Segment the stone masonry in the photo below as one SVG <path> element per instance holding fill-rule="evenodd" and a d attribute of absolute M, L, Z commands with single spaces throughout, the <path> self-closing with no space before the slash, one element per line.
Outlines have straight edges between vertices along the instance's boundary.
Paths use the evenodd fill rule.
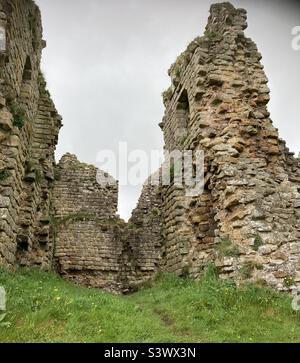
<path fill-rule="evenodd" d="M 100 182 L 106 175 L 91 165 L 83 164 L 78 161 L 75 155 L 65 154 L 55 169 L 55 183 L 53 193 L 51 216 L 51 220 L 55 249 L 54 256 L 56 269 L 65 277 L 70 280 L 85 285 L 102 288 L 108 291 L 119 292 L 119 291 L 128 292 L 155 274 L 158 269 L 161 247 L 160 210 L 160 197 L 156 189 L 146 184 L 141 199 L 128 224 L 121 220 L 117 214 L 118 188 L 117 182 L 110 178 L 111 183 L 103 187 Z"/>
<path fill-rule="evenodd" d="M 163 210 L 169 215 L 168 210 L 180 211 L 178 220 L 172 219 L 169 224 L 165 223 L 166 269 L 178 273 L 184 271 L 197 278 L 209 261 L 217 266 L 222 277 L 230 277 L 239 282 L 245 280 L 260 280 L 280 290 L 287 290 L 300 285 L 300 217 L 300 178 L 299 159 L 295 159 L 278 135 L 278 130 L 273 126 L 267 107 L 270 98 L 266 75 L 260 62 L 262 57 L 253 41 L 245 36 L 244 31 L 247 27 L 246 10 L 234 8 L 230 3 L 213 5 L 204 36 L 194 40 L 172 66 L 169 72 L 172 82 L 170 89 L 164 93 L 166 112 L 161 126 L 164 132 L 166 149 L 205 150 L 205 193 L 199 197 L 186 198 L 184 191 L 172 187 L 167 190 L 164 196 Z"/>
<path fill-rule="evenodd" d="M 104 288 L 115 291 L 121 289 L 118 284 L 119 274 L 119 261 L 122 251 L 122 243 L 117 237 L 118 226 L 122 222 L 116 217 L 118 195 L 117 184 L 102 188 L 97 182 L 97 169 L 93 166 L 80 163 L 74 155 L 67 154 L 61 160 L 56 169 L 55 175 L 56 179 L 53 196 L 53 203 L 52 224 L 56 249 L 54 255 L 58 271 L 69 279 L 84 284 Z"/>
<path fill-rule="evenodd" d="M 42 28 L 39 8 L 30 0 L 0 0 L 0 260 L 0 265 L 12 268 L 19 266 L 39 266 L 44 269 L 55 269 L 64 277 L 76 283 L 100 288 L 114 292 L 130 292 L 161 271 L 198 278 L 211 263 L 217 268 L 221 278 L 231 278 L 238 284 L 258 281 L 279 290 L 291 291 L 300 287 L 300 161 L 291 154 L 273 125 L 267 107 L 270 93 L 259 53 L 254 42 L 245 36 L 246 10 L 234 8 L 230 3 L 213 4 L 204 35 L 195 39 L 170 68 L 171 87 L 164 93 L 165 114 L 160 126 L 163 130 L 166 151 L 183 150 L 203 150 L 205 157 L 205 178 L 204 191 L 201 195 L 187 196 L 188 187 L 171 182 L 169 186 L 145 184 L 141 196 L 129 222 L 125 223 L 117 214 L 118 183 L 110 177 L 110 183 L 104 186 L 98 180 L 109 176 L 91 165 L 81 164 L 74 155 L 66 154 L 56 166 L 54 156 L 61 120 L 46 88 L 46 83 L 40 69 L 41 53 L 46 44 L 42 37 Z"/>
<path fill-rule="evenodd" d="M 0 77 L 0 249 L 0 265 L 12 267 L 17 264 L 24 265 L 37 265 L 43 268 L 52 268 L 53 242 L 49 235 L 50 227 L 49 215 L 51 196 L 51 189 L 54 179 L 54 152 L 58 137 L 58 133 L 61 126 L 61 118 L 58 114 L 47 90 L 45 81 L 40 69 L 41 53 L 46 44 L 42 37 L 42 29 L 40 13 L 38 8 L 32 1 L 24 0 L 0 0 L 0 34 L 1 38 L 0 63 L 1 68 Z"/>

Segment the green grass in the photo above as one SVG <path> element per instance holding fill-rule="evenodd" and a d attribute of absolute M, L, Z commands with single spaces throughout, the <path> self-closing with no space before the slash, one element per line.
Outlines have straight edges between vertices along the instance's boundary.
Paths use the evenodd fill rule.
<path fill-rule="evenodd" d="M 21 270 L 15 273 L 10 273 L 0 269 L 0 284 L 6 288 L 8 296 L 6 317 L 0 322 L 0 342 L 154 342 L 300 342 L 300 312 L 293 311 L 291 307 L 291 297 L 263 288 L 249 286 L 238 289 L 231 283 L 219 281 L 212 273 L 198 282 L 167 275 L 161 276 L 137 293 L 129 296 L 115 296 L 93 289 L 81 288 L 64 281 L 56 275 L 35 270 Z"/>
<path fill-rule="evenodd" d="M 21 129 L 24 127 L 26 120 L 26 113 L 21 107 L 14 103 L 14 104 L 11 105 L 10 110 L 13 116 L 13 125 L 19 127 L 17 128 Z"/>
<path fill-rule="evenodd" d="M 11 172 L 8 170 L 4 170 L 0 172 L 0 181 L 3 181 L 7 179 L 11 176 Z"/>
<path fill-rule="evenodd" d="M 240 252 L 238 246 L 233 244 L 229 239 L 224 239 L 216 246 L 218 254 L 219 252 L 220 257 L 236 257 L 240 255 Z"/>
<path fill-rule="evenodd" d="M 262 239 L 258 234 L 255 238 L 254 242 L 254 246 L 253 247 L 255 251 L 258 251 L 260 247 L 264 245 L 264 243 Z"/>

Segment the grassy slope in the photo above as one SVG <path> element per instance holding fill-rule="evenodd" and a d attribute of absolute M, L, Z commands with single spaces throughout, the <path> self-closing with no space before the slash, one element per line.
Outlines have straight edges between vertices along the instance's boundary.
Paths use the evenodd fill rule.
<path fill-rule="evenodd" d="M 133 295 L 125 297 L 112 296 L 97 290 L 77 287 L 66 282 L 54 274 L 40 272 L 36 270 L 22 270 L 12 274 L 0 269 L 0 284 L 6 288 L 8 294 L 7 315 L 0 325 L 0 342 L 252 342 L 300 342 L 300 312 L 293 311 L 291 307 L 291 298 L 283 294 L 279 294 L 266 289 L 250 286 L 237 290 L 232 284 L 219 281 L 211 274 L 199 282 L 168 276 L 162 276 L 150 286 Z"/>

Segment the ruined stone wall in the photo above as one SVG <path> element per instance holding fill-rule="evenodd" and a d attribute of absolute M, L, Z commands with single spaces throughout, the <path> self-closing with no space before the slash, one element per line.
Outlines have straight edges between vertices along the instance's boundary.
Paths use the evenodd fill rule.
<path fill-rule="evenodd" d="M 146 183 L 136 209 L 134 210 L 129 223 L 125 223 L 117 214 L 118 190 L 117 182 L 94 166 L 80 163 L 75 155 L 65 154 L 55 169 L 55 183 L 52 204 L 52 233 L 55 245 L 54 255 L 57 269 L 64 277 L 77 283 L 95 287 L 99 287 L 109 291 L 126 293 L 136 289 L 138 285 L 153 277 L 158 270 L 162 250 L 160 210 L 161 198 L 158 187 L 154 187 Z M 101 184 L 103 180 L 109 178 L 110 184 Z"/>
<path fill-rule="evenodd" d="M 160 270 L 163 259 L 164 252 L 163 248 L 162 225 L 161 221 L 162 203 L 161 189 L 160 186 L 151 184 L 151 176 L 144 184 L 140 198 L 136 207 L 133 211 L 125 230 L 125 236 L 123 246 L 123 259 L 122 264 L 125 269 L 125 273 L 127 280 L 124 286 L 133 287 L 138 285 L 154 277 L 156 273 Z"/>
<path fill-rule="evenodd" d="M 173 175 L 170 185 L 153 185 L 146 183 L 129 223 L 122 221 L 117 214 L 118 187 L 116 182 L 105 185 L 100 182 L 109 176 L 92 166 L 80 163 L 74 155 L 66 154 L 55 167 L 54 156 L 61 120 L 46 88 L 46 83 L 40 69 L 41 53 L 46 44 L 42 39 L 42 28 L 39 10 L 32 0 L 0 0 L 0 266 L 37 265 L 47 269 L 55 268 L 65 277 L 74 282 L 115 292 L 130 292 L 161 270 L 198 278 L 210 263 L 216 264 L 222 278 L 233 278 L 236 282 L 261 280 L 276 289 L 289 291 L 300 286 L 300 159 L 296 159 L 279 137 L 268 112 L 269 90 L 260 55 L 254 42 L 245 36 L 246 12 L 227 3 L 212 5 L 204 36 L 195 39 L 170 68 L 171 86 L 164 94 L 165 114 L 160 125 L 164 133 L 165 151 L 184 150 L 203 150 L 205 155 L 205 173 L 203 194 L 188 196 L 188 186 L 175 184 Z"/>
<path fill-rule="evenodd" d="M 69 279 L 78 283 L 96 287 L 100 287 L 110 291 L 117 291 L 121 289 L 119 281 L 120 276 L 120 258 L 122 251 L 122 243 L 118 232 L 122 223 L 116 214 L 117 210 L 118 188 L 116 181 L 113 185 L 102 186 L 97 180 L 97 168 L 91 165 L 80 163 L 74 155 L 65 154 L 55 169 L 56 178 L 52 202 L 53 206 L 52 213 L 52 224 L 55 243 L 55 252 L 56 266 L 59 272 Z"/>
<path fill-rule="evenodd" d="M 46 87 L 40 68 L 41 53 L 46 44 L 42 38 L 42 29 L 40 13 L 38 8 L 33 1 L 23 0 L 0 0 L 0 29 L 2 35 L 0 57 L 0 166 L 0 265 L 13 266 L 17 263 L 23 265 L 39 265 L 46 269 L 50 267 L 53 254 L 53 246 L 49 237 L 49 210 L 51 194 L 51 186 L 53 181 L 54 151 L 61 122 L 61 118 L 57 113 Z"/>
<path fill-rule="evenodd" d="M 243 34 L 247 26 L 245 9 L 235 9 L 229 2 L 212 6 L 207 28 L 203 37 L 195 39 L 170 69 L 172 87 L 164 93 L 166 112 L 162 124 L 167 150 L 182 149 L 205 150 L 205 194 L 196 198 L 184 198 L 183 192 L 173 190 L 176 196 L 165 196 L 165 217 L 164 222 L 170 253 L 166 253 L 166 269 L 178 272 L 182 253 L 178 247 L 172 248 L 180 239 L 187 254 L 187 264 L 181 264 L 182 269 L 187 265 L 188 273 L 196 277 L 210 260 L 220 268 L 221 277 L 231 277 L 238 281 L 246 279 L 261 280 L 278 289 L 287 290 L 300 284 L 299 203 L 299 160 L 294 158 L 278 135 L 278 131 L 273 126 L 267 107 L 269 92 L 266 75 L 260 62 L 261 56 L 254 42 Z M 170 219 L 171 209 L 173 214 L 180 215 L 180 226 L 174 226 L 174 218 Z"/>

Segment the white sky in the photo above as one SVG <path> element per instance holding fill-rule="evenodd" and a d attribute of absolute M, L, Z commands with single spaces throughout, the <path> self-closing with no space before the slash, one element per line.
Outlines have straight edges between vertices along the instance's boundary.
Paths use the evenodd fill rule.
<path fill-rule="evenodd" d="M 161 93 L 168 88 L 170 83 L 167 71 L 177 57 L 195 37 L 203 34 L 208 19 L 210 4 L 222 1 L 190 0 L 35 0 L 41 9 L 44 27 L 44 37 L 47 42 L 47 47 L 43 53 L 43 68 L 51 93 L 59 112 L 63 117 L 64 128 L 61 130 L 57 152 L 57 160 L 66 152 L 76 153 L 80 161 L 95 164 L 97 153 L 103 149 L 117 150 L 119 141 L 126 141 L 130 150 L 142 149 L 148 152 L 153 149 L 162 149 L 163 145 L 162 133 L 158 126 L 163 116 L 163 107 Z M 256 42 L 262 55 L 271 90 L 271 101 L 269 107 L 274 124 L 279 128 L 281 137 L 285 139 L 291 150 L 298 153 L 300 149 L 299 97 L 300 93 L 300 52 L 292 49 L 292 28 L 300 24 L 300 6 L 296 1 L 264 0 L 233 0 L 232 5 L 245 8 L 248 12 L 248 28 L 245 33 Z M 119 214 L 127 220 L 135 206 L 142 186 L 138 187 L 120 187 L 119 198 Z"/>

